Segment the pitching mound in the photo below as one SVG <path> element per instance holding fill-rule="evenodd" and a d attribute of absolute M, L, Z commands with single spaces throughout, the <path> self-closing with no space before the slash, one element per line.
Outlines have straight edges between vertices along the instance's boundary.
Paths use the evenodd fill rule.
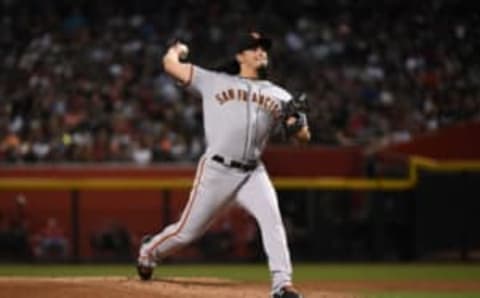
<path fill-rule="evenodd" d="M 115 277 L 108 277 L 104 278 L 94 277 L 56 278 L 24 278 L 12 277 L 10 278 L 0 278 L 0 297 L 29 298 L 86 298 L 90 297 L 97 298 L 130 298 L 135 297 L 150 298 L 203 298 L 208 297 L 223 298 L 267 298 L 269 294 L 269 285 L 252 283 L 247 284 L 222 279 L 204 278 L 180 278 L 158 279 L 147 282 L 141 282 L 137 278 Z M 310 298 L 318 297 L 327 298 L 353 298 L 356 296 L 340 293 L 329 293 L 316 288 L 312 285 L 308 285 L 304 294 Z"/>
<path fill-rule="evenodd" d="M 173 278 L 157 279 L 147 282 L 140 281 L 136 278 L 116 277 L 35 278 L 4 277 L 0 279 L 0 297 L 13 298 L 90 298 L 130 298 L 135 297 L 150 298 L 203 298 L 207 297 L 224 298 L 269 298 L 269 285 L 264 283 L 242 283 L 223 279 L 205 278 Z M 357 298 L 361 297 L 358 293 L 381 291 L 400 291 L 404 290 L 431 291 L 441 292 L 445 291 L 480 290 L 480 285 L 475 282 L 413 282 L 400 281 L 378 282 L 365 282 L 357 281 L 353 282 L 337 281 L 323 282 L 316 282 L 302 283 L 297 285 L 308 298 Z"/>

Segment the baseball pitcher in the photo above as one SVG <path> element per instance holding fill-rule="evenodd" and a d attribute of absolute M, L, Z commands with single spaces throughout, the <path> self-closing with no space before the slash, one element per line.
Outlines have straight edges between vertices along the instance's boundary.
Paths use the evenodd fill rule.
<path fill-rule="evenodd" d="M 188 48 L 185 44 L 178 42 L 169 47 L 163 59 L 163 65 L 166 72 L 186 87 L 195 90 L 201 95 L 204 115 L 204 126 L 207 145 L 206 151 L 200 159 L 190 196 L 179 220 L 154 236 L 146 236 L 140 248 L 137 266 L 138 274 L 142 280 L 149 280 L 157 263 L 163 258 L 177 249 L 191 242 L 203 234 L 216 214 L 228 205 L 235 202 L 246 210 L 255 218 L 259 225 L 272 279 L 272 298 L 297 298 L 303 296 L 292 286 L 292 267 L 284 228 L 275 191 L 268 174 L 260 158 L 270 135 L 275 127 L 283 127 L 288 138 L 293 138 L 301 142 L 309 142 L 310 134 L 306 117 L 304 97 L 294 98 L 289 92 L 267 80 L 268 54 L 273 42 L 255 31 L 239 38 L 234 60 L 223 68 L 212 71 L 184 61 L 188 53 Z"/>

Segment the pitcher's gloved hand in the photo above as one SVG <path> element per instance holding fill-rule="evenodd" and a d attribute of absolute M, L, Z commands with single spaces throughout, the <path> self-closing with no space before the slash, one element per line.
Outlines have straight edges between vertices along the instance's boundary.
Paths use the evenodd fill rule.
<path fill-rule="evenodd" d="M 306 125 L 306 114 L 308 110 L 308 105 L 307 98 L 305 93 L 301 93 L 300 95 L 293 98 L 289 101 L 284 104 L 282 108 L 282 123 L 286 137 L 288 138 L 297 133 Z"/>

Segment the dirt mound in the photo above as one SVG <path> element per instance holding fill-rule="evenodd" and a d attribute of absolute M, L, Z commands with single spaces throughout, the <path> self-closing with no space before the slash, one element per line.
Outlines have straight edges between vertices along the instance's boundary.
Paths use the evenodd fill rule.
<path fill-rule="evenodd" d="M 0 297 L 5 298 L 92 298 L 151 298 L 203 298 L 207 297 L 222 298 L 269 298 L 269 283 L 247 283 L 215 278 L 159 278 L 145 283 L 133 277 L 95 277 L 43 278 L 17 277 L 1 277 L 0 282 Z M 453 282 L 437 281 L 350 281 L 321 281 L 296 284 L 307 298 L 359 298 L 361 293 L 380 291 L 405 291 L 450 292 L 480 290 L 479 282 L 457 281 Z"/>
<path fill-rule="evenodd" d="M 141 282 L 137 278 L 117 277 L 85 277 L 63 278 L 29 278 L 8 277 L 0 279 L 0 297 L 9 298 L 86 298 L 90 297 L 97 298 L 130 298 L 135 297 L 150 298 L 203 298 L 207 297 L 224 298 L 269 298 L 269 285 L 257 283 L 242 283 L 228 280 L 209 278 L 173 278 L 157 279 L 147 282 Z M 332 292 L 328 293 L 318 288 L 313 284 L 305 286 L 304 296 L 311 298 L 354 298 L 353 295 Z"/>

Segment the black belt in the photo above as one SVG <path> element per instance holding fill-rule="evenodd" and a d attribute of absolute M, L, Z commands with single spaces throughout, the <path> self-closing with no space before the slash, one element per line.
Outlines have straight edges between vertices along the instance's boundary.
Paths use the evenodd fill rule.
<path fill-rule="evenodd" d="M 230 160 L 230 162 L 227 162 L 225 158 L 219 155 L 214 155 L 211 159 L 223 165 L 228 167 L 240 169 L 244 171 L 251 171 L 255 169 L 258 165 L 258 163 L 256 162 L 246 164 L 234 160 Z"/>

